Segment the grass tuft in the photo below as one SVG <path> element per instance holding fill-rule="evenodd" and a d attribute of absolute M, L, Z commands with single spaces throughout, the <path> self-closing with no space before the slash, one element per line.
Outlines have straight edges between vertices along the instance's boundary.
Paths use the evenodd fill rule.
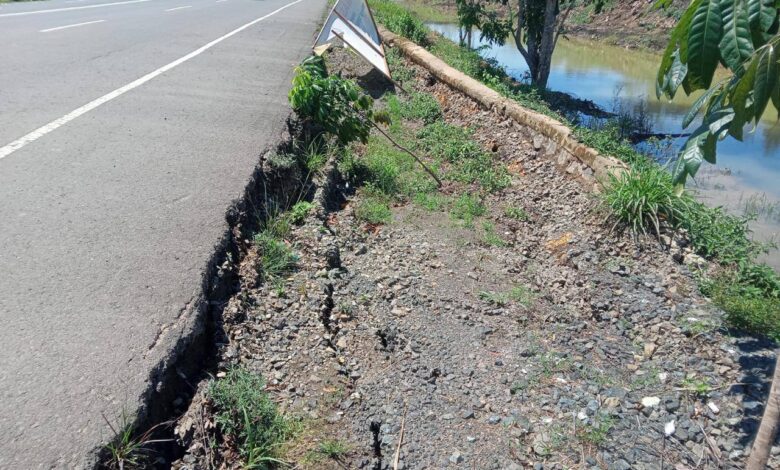
<path fill-rule="evenodd" d="M 665 220 L 674 223 L 682 215 L 684 200 L 675 195 L 670 175 L 661 168 L 656 166 L 649 166 L 643 170 L 631 170 L 618 176 L 611 175 L 602 195 L 604 205 L 608 208 L 610 215 L 615 221 L 615 226 L 619 225 L 627 228 L 634 234 L 646 234 L 650 230 L 659 236 L 661 221 Z"/>
<path fill-rule="evenodd" d="M 471 228 L 474 224 L 474 220 L 486 213 L 486 209 L 479 198 L 470 194 L 463 194 L 457 199 L 456 199 L 450 212 L 452 217 L 463 222 L 464 227 Z"/>
<path fill-rule="evenodd" d="M 291 229 L 290 224 L 290 217 L 284 216 L 276 216 L 268 219 L 265 224 L 263 230 L 256 234 L 253 239 L 254 244 L 258 247 L 260 258 L 260 265 L 261 273 L 266 280 L 272 280 L 291 273 L 297 265 L 298 257 L 293 251 L 289 244 L 285 240 L 289 235 Z"/>
<path fill-rule="evenodd" d="M 355 215 L 358 220 L 372 224 L 384 224 L 390 222 L 392 218 L 392 214 L 389 203 L 390 199 L 387 195 L 368 185 L 363 192 L 363 197 L 359 200 L 355 209 Z"/>
<path fill-rule="evenodd" d="M 264 469 L 272 467 L 276 464 L 283 463 L 280 456 L 280 446 L 294 435 L 297 423 L 282 416 L 264 388 L 265 383 L 261 376 L 241 368 L 232 368 L 223 378 L 214 380 L 209 385 L 207 394 L 215 409 L 215 422 L 226 443 L 233 444 L 244 461 L 244 468 Z"/>

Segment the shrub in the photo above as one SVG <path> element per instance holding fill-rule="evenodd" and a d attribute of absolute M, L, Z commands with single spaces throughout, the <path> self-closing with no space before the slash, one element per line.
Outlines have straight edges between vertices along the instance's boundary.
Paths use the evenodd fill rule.
<path fill-rule="evenodd" d="M 289 93 L 289 100 L 294 111 L 303 118 L 311 120 L 321 126 L 325 131 L 334 135 L 344 144 L 357 140 L 366 142 L 371 129 L 369 120 L 373 115 L 373 100 L 362 92 L 358 85 L 352 81 L 329 75 L 321 56 L 309 56 L 295 70 L 292 89 Z"/>

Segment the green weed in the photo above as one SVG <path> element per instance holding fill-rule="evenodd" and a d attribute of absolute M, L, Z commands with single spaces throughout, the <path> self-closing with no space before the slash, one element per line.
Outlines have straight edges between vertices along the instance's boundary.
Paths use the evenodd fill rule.
<path fill-rule="evenodd" d="M 606 442 L 610 430 L 614 427 L 615 421 L 611 416 L 602 413 L 596 416 L 591 423 L 577 429 L 576 437 L 584 444 L 586 444 L 598 447 L 602 445 Z"/>
<path fill-rule="evenodd" d="M 513 206 L 509 206 L 505 208 L 504 213 L 508 217 L 520 221 L 528 221 L 529 217 L 528 213 L 522 208 L 517 207 Z"/>
<path fill-rule="evenodd" d="M 608 208 L 611 218 L 615 220 L 615 226 L 625 226 L 634 234 L 645 234 L 650 231 L 660 236 L 660 227 L 662 219 L 673 223 L 680 218 L 683 208 L 684 201 L 675 195 L 670 175 L 659 167 L 648 167 L 643 170 L 632 170 L 617 176 L 611 174 L 602 196 L 604 205 Z"/>
<path fill-rule="evenodd" d="M 290 232 L 290 222 L 288 217 L 280 216 L 272 217 L 267 221 L 263 230 L 254 236 L 253 241 L 258 248 L 260 256 L 260 265 L 261 273 L 266 280 L 274 279 L 288 274 L 297 266 L 298 257 L 284 239 Z"/>
<path fill-rule="evenodd" d="M 306 201 L 300 201 L 293 206 L 288 214 L 289 219 L 291 223 L 298 225 L 302 223 L 306 218 L 314 207 L 313 203 Z"/>
<path fill-rule="evenodd" d="M 420 120 L 425 124 L 430 124 L 442 119 L 442 110 L 437 100 L 431 95 L 427 93 L 417 92 L 413 92 L 409 98 L 402 100 L 396 95 L 391 95 L 388 99 L 388 109 L 391 116 L 397 121 L 401 118 L 409 120 Z"/>
<path fill-rule="evenodd" d="M 688 377 L 682 381 L 681 388 L 685 391 L 690 392 L 702 398 L 706 397 L 712 390 L 712 388 L 706 380 Z"/>
<path fill-rule="evenodd" d="M 457 199 L 456 199 L 450 212 L 453 218 L 462 221 L 464 226 L 468 228 L 473 227 L 474 219 L 486 214 L 486 208 L 478 197 L 468 194 L 463 194 Z"/>
<path fill-rule="evenodd" d="M 389 197 L 382 193 L 381 191 L 373 190 L 370 187 L 363 191 L 363 197 L 359 200 L 355 209 L 355 215 L 358 220 L 373 224 L 382 224 L 390 222 L 392 214 L 389 204 Z"/>
<path fill-rule="evenodd" d="M 437 193 L 418 193 L 414 198 L 414 203 L 429 211 L 439 211 L 446 207 L 450 203 L 450 199 L 447 197 Z"/>
<path fill-rule="evenodd" d="M 264 389 L 265 383 L 261 376 L 241 368 L 234 368 L 229 370 L 223 378 L 213 380 L 209 385 L 207 393 L 215 409 L 215 422 L 226 442 L 235 445 L 236 449 L 244 460 L 245 468 L 266 469 L 282 462 L 279 451 L 282 444 L 293 436 L 297 428 L 297 423 L 282 416 L 268 394 Z"/>
<path fill-rule="evenodd" d="M 340 440 L 326 440 L 318 444 L 317 451 L 318 453 L 332 459 L 337 460 L 343 457 L 349 452 L 349 448 L 347 444 Z"/>
<path fill-rule="evenodd" d="M 114 435 L 113 439 L 105 447 L 109 454 L 108 468 L 122 470 L 127 469 L 146 468 L 149 464 L 150 445 L 167 441 L 163 439 L 153 439 L 153 435 L 159 428 L 170 425 L 170 421 L 155 425 L 141 435 L 135 435 L 133 424 L 133 417 L 122 409 L 116 428 L 103 414 L 103 419 Z"/>
<path fill-rule="evenodd" d="M 501 247 L 505 247 L 509 244 L 501 238 L 496 232 L 495 225 L 492 223 L 486 221 L 482 223 L 483 234 L 482 238 L 484 243 L 490 246 Z"/>
<path fill-rule="evenodd" d="M 780 297 L 775 294 L 769 294 L 762 288 L 741 277 L 739 272 L 732 271 L 720 274 L 714 279 L 705 281 L 702 291 L 711 298 L 716 305 L 723 309 L 726 314 L 726 320 L 737 329 L 762 336 L 767 336 L 780 341 Z M 778 281 L 775 273 L 772 281 L 765 280 L 759 281 L 762 283 Z"/>
<path fill-rule="evenodd" d="M 377 20 L 383 24 L 391 31 L 402 36 L 406 37 L 420 45 L 426 45 L 428 31 L 426 26 L 401 5 L 391 0 L 370 0 L 369 4 Z"/>
<path fill-rule="evenodd" d="M 517 285 L 512 288 L 509 292 L 509 298 L 513 301 L 525 307 L 527 307 L 532 303 L 536 296 L 533 291 L 529 288 L 521 285 Z"/>

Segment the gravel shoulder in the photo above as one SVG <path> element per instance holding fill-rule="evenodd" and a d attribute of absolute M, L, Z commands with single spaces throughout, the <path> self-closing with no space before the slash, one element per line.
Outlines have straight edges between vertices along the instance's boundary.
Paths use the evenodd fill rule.
<path fill-rule="evenodd" d="M 772 343 L 728 333 L 721 328 L 721 313 L 698 293 L 694 276 L 684 262 L 694 260 L 683 238 L 669 236 L 664 247 L 655 240 L 637 241 L 609 230 L 591 185 L 542 155 L 527 130 L 443 86 L 416 65 L 404 64 L 415 76 L 405 86 L 434 95 L 449 123 L 474 129 L 474 137 L 511 174 L 511 186 L 483 197 L 486 213 L 469 225 L 454 219 L 446 209 L 429 210 L 411 202 L 394 204 L 390 224 L 365 224 L 354 216 L 361 197 L 334 170 L 321 180 L 324 203 L 291 233 L 290 242 L 299 256 L 298 269 L 279 286 L 257 282 L 257 252 L 248 246 L 240 266 L 241 290 L 224 306 L 218 375 L 236 363 L 263 375 L 280 409 L 301 419 L 303 431 L 287 445 L 286 458 L 300 468 L 483 468 L 487 469 L 556 468 L 654 469 L 664 463 L 670 468 L 742 468 L 768 390 L 773 358 Z M 176 430 L 188 451 L 175 468 L 233 468 L 232 455 L 212 456 L 205 443 L 213 429 L 204 384 Z M 336 48 L 328 57 L 330 70 L 355 79 L 382 100 L 387 85 L 352 53 Z M 336 440 L 347 450 L 332 458 L 312 452 L 317 443 Z M 442 197 L 455 198 L 474 189 L 462 184 L 448 184 Z M 780 466 L 780 447 L 774 446 L 772 464 Z"/>

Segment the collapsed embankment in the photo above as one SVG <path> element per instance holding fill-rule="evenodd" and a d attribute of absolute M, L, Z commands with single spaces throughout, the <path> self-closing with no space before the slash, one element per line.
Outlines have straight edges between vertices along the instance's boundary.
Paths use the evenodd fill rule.
<path fill-rule="evenodd" d="M 587 171 L 566 171 L 576 162 L 563 144 L 505 113 L 462 94 L 425 69 L 393 52 L 393 70 L 412 95 L 394 96 L 392 86 L 348 52 L 338 47 L 327 55 L 330 68 L 358 81 L 394 116 L 393 136 L 419 151 L 448 183 L 437 193 L 409 159 L 378 137 L 334 154 L 314 206 L 283 231 L 283 244 L 295 254 L 294 267 L 277 277 L 262 276 L 267 245 L 245 242 L 237 268 L 239 289 L 222 308 L 216 381 L 201 383 L 187 413 L 177 422 L 176 435 L 187 451 L 175 468 L 238 468 L 252 458 L 225 427 L 225 401 L 211 389 L 238 368 L 266 378 L 265 392 L 296 425 L 284 430 L 267 455 L 307 468 L 520 468 L 530 465 L 545 468 L 657 468 L 662 461 L 670 466 L 740 468 L 759 417 L 773 357 L 770 344 L 750 337 L 728 336 L 722 326 L 722 314 L 698 293 L 693 275 L 681 261 L 691 252 L 686 240 L 671 233 L 671 246 L 643 243 L 610 231 L 597 207 Z M 283 153 L 267 160 L 267 171 L 288 165 Z"/>

